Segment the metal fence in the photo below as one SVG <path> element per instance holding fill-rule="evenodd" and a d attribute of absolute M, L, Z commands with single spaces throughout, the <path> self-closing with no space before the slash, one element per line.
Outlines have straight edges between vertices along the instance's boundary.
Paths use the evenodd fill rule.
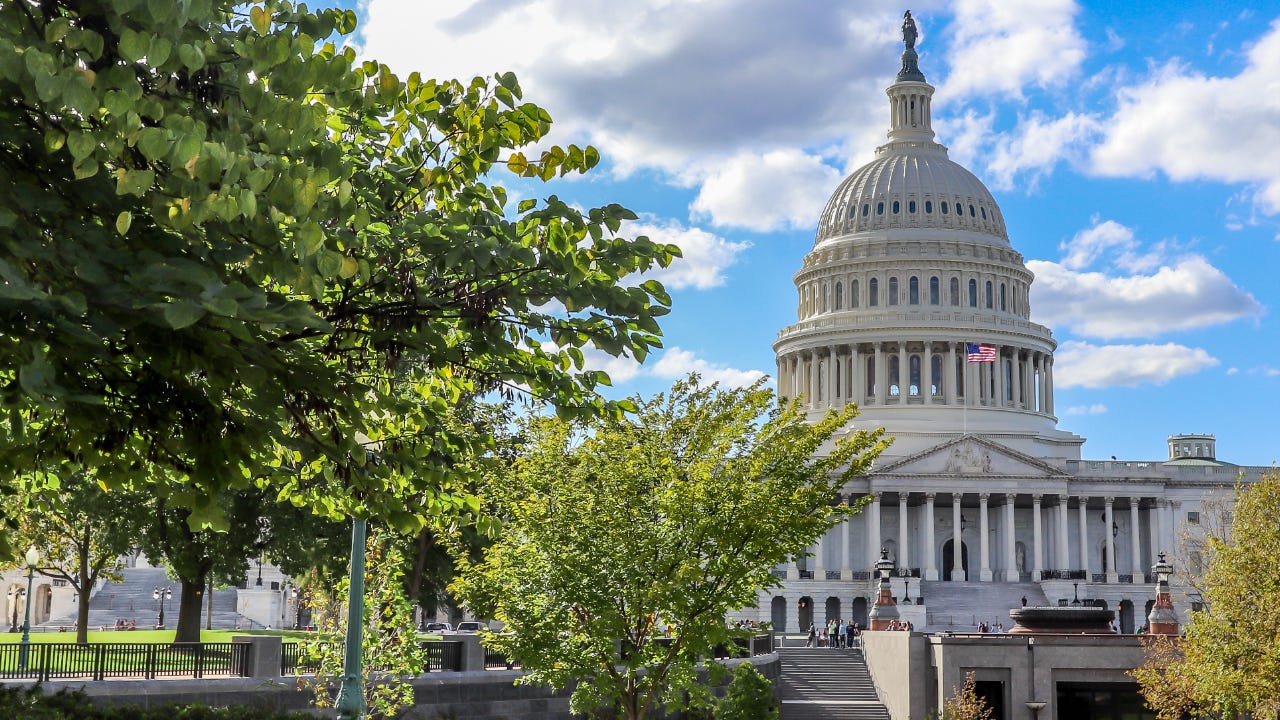
<path fill-rule="evenodd" d="M 318 660 L 309 659 L 303 650 L 301 642 L 283 642 L 281 648 L 281 676 L 304 674 L 314 674 L 319 666 Z"/>
<path fill-rule="evenodd" d="M 428 660 L 423 672 L 462 671 L 463 651 L 464 642 L 460 641 L 442 641 L 425 641 L 421 644 L 426 651 Z"/>
<path fill-rule="evenodd" d="M 52 679 L 82 679 L 129 678 L 152 679 L 159 677 L 247 676 L 250 645 L 229 643 L 99 643 L 82 645 L 73 643 L 33 643 L 25 647 L 20 644 L 0 644 L 0 679 L 27 679 L 41 681 Z"/>

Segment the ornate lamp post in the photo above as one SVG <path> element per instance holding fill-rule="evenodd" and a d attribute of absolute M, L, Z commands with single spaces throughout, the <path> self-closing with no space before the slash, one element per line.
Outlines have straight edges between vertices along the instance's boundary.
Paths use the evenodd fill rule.
<path fill-rule="evenodd" d="M 891 594 L 890 577 L 894 567 L 894 563 L 888 559 L 887 550 L 882 548 L 882 556 L 875 566 L 880 578 L 877 598 L 871 611 L 868 616 L 870 630 L 886 630 L 892 621 L 896 621 L 899 617 L 899 612 Z"/>
<path fill-rule="evenodd" d="M 30 643 L 30 610 L 33 578 L 40 559 L 40 555 L 36 547 L 32 546 L 27 550 L 24 558 L 26 563 L 28 584 L 26 592 L 26 601 L 19 656 L 19 671 L 25 671 L 28 666 Z"/>
<path fill-rule="evenodd" d="M 171 587 L 161 588 L 157 587 L 153 589 L 153 600 L 157 601 L 159 606 L 158 623 L 155 629 L 165 629 L 165 608 L 168 600 L 172 598 L 172 591 Z"/>
<path fill-rule="evenodd" d="M 338 720 L 357 720 L 364 717 L 365 704 L 363 692 L 362 671 L 363 620 L 367 534 L 367 520 L 358 517 L 353 519 L 352 545 L 350 567 L 348 614 L 344 652 L 343 673 L 335 703 Z"/>
<path fill-rule="evenodd" d="M 1172 565 L 1166 561 L 1164 552 L 1160 552 L 1158 558 L 1158 562 L 1151 568 L 1157 579 L 1156 594 L 1156 600 L 1148 617 L 1149 632 L 1153 634 L 1176 635 L 1180 632 L 1176 613 L 1172 604 L 1169 583 L 1169 578 L 1173 570 Z"/>

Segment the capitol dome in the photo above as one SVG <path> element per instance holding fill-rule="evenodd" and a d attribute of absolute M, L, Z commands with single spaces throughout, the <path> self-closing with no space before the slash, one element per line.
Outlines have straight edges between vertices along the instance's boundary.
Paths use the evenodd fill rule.
<path fill-rule="evenodd" d="M 1010 241 L 1002 214 L 992 194 L 973 173 L 948 158 L 946 147 L 936 142 L 930 119 L 934 90 L 920 70 L 913 44 L 907 45 L 896 81 L 887 88 L 890 128 L 874 159 L 845 178 L 832 193 L 817 227 L 814 245 L 796 275 L 798 321 L 780 331 L 774 346 L 778 361 L 779 395 L 798 399 L 814 420 L 830 409 L 855 402 L 861 413 L 852 426 L 866 429 L 882 427 L 897 440 L 882 459 L 907 454 L 961 435 L 981 434 L 1038 457 L 1077 457 L 1082 438 L 1057 429 L 1053 397 L 1053 353 L 1057 344 L 1048 328 L 1030 320 L 1030 287 L 1034 277 Z"/>

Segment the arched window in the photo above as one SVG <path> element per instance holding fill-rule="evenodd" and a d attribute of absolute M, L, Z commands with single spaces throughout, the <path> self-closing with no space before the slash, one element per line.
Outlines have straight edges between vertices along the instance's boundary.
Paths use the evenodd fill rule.
<path fill-rule="evenodd" d="M 940 283 L 939 278 L 935 276 L 930 278 L 930 305 L 939 305 L 940 301 Z"/>
<path fill-rule="evenodd" d="M 875 393 L 875 380 L 876 376 L 875 355 L 869 355 L 866 359 L 865 388 L 865 395 L 869 397 L 874 397 Z"/>
<path fill-rule="evenodd" d="M 864 203 L 861 213 L 863 217 L 867 217 L 869 215 L 870 207 L 869 203 Z"/>
<path fill-rule="evenodd" d="M 855 279 L 851 281 L 850 290 L 850 307 L 855 308 L 859 307 L 859 281 Z"/>
<path fill-rule="evenodd" d="M 834 293 L 834 309 L 839 310 L 843 309 L 843 287 L 841 282 L 837 281 L 835 284 Z"/>
<path fill-rule="evenodd" d="M 971 218 L 976 217 L 975 207 L 971 204 L 968 206 L 969 212 L 969 214 Z"/>
<path fill-rule="evenodd" d="M 986 281 L 985 286 L 985 306 L 988 310 L 993 308 L 993 283 L 990 281 Z"/>
<path fill-rule="evenodd" d="M 1006 300 L 1006 283 L 1001 283 L 999 290 L 999 295 L 1000 311 L 1007 311 Z"/>
<path fill-rule="evenodd" d="M 877 202 L 876 211 L 876 215 L 883 215 L 885 207 L 883 201 Z"/>
<path fill-rule="evenodd" d="M 981 217 L 984 222 L 987 218 L 987 214 L 984 206 L 979 208 Z"/>
<path fill-rule="evenodd" d="M 956 202 L 955 206 L 956 216 L 963 216 L 963 207 L 960 202 Z"/>
<path fill-rule="evenodd" d="M 908 203 L 908 210 L 909 214 L 915 214 L 917 210 L 917 204 L 915 200 L 910 200 Z"/>
<path fill-rule="evenodd" d="M 873 307 L 878 306 L 878 278 L 871 278 L 869 281 L 869 291 L 868 306 Z"/>
<path fill-rule="evenodd" d="M 948 214 L 948 203 L 944 200 L 940 205 L 941 214 L 946 215 Z"/>
<path fill-rule="evenodd" d="M 958 278 L 954 277 L 950 279 L 950 286 L 949 299 L 950 305 L 959 307 L 960 303 L 960 283 Z"/>
<path fill-rule="evenodd" d="M 919 279 L 913 276 L 909 280 L 909 304 L 914 305 L 919 305 Z"/>
<path fill-rule="evenodd" d="M 978 307 L 978 298 L 977 283 L 975 279 L 970 279 L 968 284 L 969 296 L 969 307 Z"/>
<path fill-rule="evenodd" d="M 921 359 L 919 355 L 911 354 L 909 361 L 909 394 L 915 398 L 920 395 L 921 377 Z"/>
<path fill-rule="evenodd" d="M 820 312 L 826 313 L 828 308 L 827 303 L 827 291 L 828 289 L 826 283 L 823 283 L 820 290 Z"/>
<path fill-rule="evenodd" d="M 888 281 L 888 295 L 887 304 L 891 306 L 896 306 L 898 303 L 898 281 L 896 277 L 890 277 Z"/>
<path fill-rule="evenodd" d="M 932 214 L 933 210 L 932 200 L 926 200 L 924 204 L 924 209 L 926 214 Z"/>
<path fill-rule="evenodd" d="M 896 200 L 892 204 L 892 214 L 900 214 L 900 202 Z"/>
<path fill-rule="evenodd" d="M 887 365 L 888 375 L 888 395 L 892 397 L 896 397 L 900 395 L 900 385 L 899 356 L 895 354 L 887 356 L 888 367 Z"/>
<path fill-rule="evenodd" d="M 943 377 L 942 368 L 942 354 L 934 354 L 931 358 L 931 393 L 935 396 L 941 394 Z"/>

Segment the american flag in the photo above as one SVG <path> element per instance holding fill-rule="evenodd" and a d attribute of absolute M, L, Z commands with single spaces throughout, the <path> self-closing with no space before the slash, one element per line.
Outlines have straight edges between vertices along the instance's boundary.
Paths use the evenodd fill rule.
<path fill-rule="evenodd" d="M 997 357 L 995 346 L 985 345 L 966 344 L 966 350 L 968 362 L 995 362 Z"/>

